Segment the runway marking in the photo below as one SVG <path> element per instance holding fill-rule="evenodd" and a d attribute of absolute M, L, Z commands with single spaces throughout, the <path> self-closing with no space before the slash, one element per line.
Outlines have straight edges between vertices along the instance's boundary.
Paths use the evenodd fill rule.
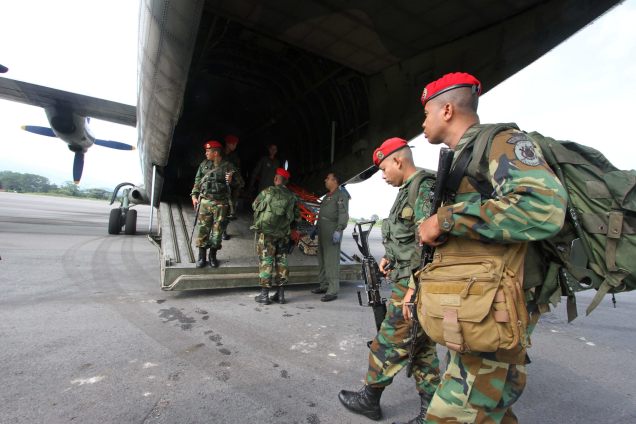
<path fill-rule="evenodd" d="M 73 384 L 81 386 L 87 384 L 94 384 L 101 381 L 105 379 L 105 376 L 96 376 L 86 379 L 76 379 L 71 381 L 70 383 Z"/>

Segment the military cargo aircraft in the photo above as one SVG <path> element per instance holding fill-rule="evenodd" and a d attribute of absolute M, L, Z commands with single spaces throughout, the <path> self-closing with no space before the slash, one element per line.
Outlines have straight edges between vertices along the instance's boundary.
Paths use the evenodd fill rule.
<path fill-rule="evenodd" d="M 95 137 L 89 127 L 90 117 L 130 126 L 136 126 L 136 108 L 132 106 L 46 87 L 38 85 L 6 78 L 0 78 L 0 98 L 6 99 L 44 108 L 50 127 L 27 125 L 21 127 L 26 131 L 44 136 L 60 138 L 68 144 L 68 149 L 74 152 L 73 175 L 73 181 L 78 185 L 82 175 L 84 164 L 84 154 L 94 144 L 118 150 L 135 150 L 134 146 L 111 140 L 103 140 Z"/>
<path fill-rule="evenodd" d="M 294 183 L 314 192 L 323 192 L 322 180 L 328 170 L 335 170 L 347 180 L 368 168 L 370 155 L 381 140 L 397 134 L 408 139 L 419 134 L 422 115 L 419 94 L 426 83 L 448 72 L 465 71 L 479 76 L 485 92 L 519 71 L 620 2 L 616 0 L 585 2 L 573 0 L 516 0 L 494 1 L 468 0 L 385 1 L 351 0 L 262 1 L 258 0 L 141 0 L 140 8 L 137 121 L 139 150 L 146 189 L 136 187 L 134 203 L 147 203 L 159 208 L 162 260 L 162 288 L 202 288 L 203 275 L 184 276 L 182 271 L 167 275 L 181 263 L 194 262 L 187 228 L 193 223 L 181 206 L 188 203 L 193 178 L 202 156 L 201 145 L 205 140 L 235 133 L 240 139 L 240 154 L 246 171 L 264 154 L 266 143 L 276 143 L 282 156 L 288 160 Z"/>

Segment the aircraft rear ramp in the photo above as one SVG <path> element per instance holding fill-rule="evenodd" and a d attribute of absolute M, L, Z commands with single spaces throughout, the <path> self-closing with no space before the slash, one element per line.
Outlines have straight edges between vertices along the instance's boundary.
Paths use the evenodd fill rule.
<path fill-rule="evenodd" d="M 239 214 L 239 218 L 231 222 L 228 228 L 231 239 L 223 242 L 223 247 L 217 254 L 220 264 L 219 268 L 203 267 L 205 268 L 195 268 L 197 250 L 190 238 L 194 222 L 194 212 L 190 203 L 172 202 L 161 202 L 158 214 L 159 234 L 150 238 L 160 250 L 161 275 L 161 290 L 173 291 L 204 289 L 221 289 L 243 287 L 258 287 L 258 259 L 255 251 L 254 232 L 250 230 L 251 216 L 247 213 Z M 301 284 L 316 283 L 318 275 L 318 263 L 317 256 L 307 256 L 297 248 L 288 256 L 289 266 L 289 284 Z M 341 255 L 340 281 L 360 280 L 361 265 L 347 257 L 355 252 Z"/>

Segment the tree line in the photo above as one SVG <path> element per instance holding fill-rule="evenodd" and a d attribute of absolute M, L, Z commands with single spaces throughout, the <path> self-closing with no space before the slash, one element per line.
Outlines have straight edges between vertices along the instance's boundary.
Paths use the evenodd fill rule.
<path fill-rule="evenodd" d="M 21 173 L 9 171 L 0 171 L 0 191 L 8 191 L 22 193 L 49 193 L 55 195 L 101 199 L 110 199 L 112 192 L 107 190 L 94 188 L 81 190 L 78 186 L 71 181 L 66 181 L 63 185 L 59 186 L 50 182 L 48 178 L 39 175 L 26 173 Z"/>

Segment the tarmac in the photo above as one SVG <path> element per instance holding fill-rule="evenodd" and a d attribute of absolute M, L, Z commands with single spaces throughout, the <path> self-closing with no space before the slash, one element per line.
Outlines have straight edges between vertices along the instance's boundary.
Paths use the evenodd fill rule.
<path fill-rule="evenodd" d="M 108 202 L 0 192 L 0 382 L 0 423 L 368 423 L 372 421 L 345 411 L 336 397 L 340 389 L 360 389 L 366 371 L 368 350 L 365 343 L 375 335 L 371 309 L 359 307 L 356 293 L 361 282 L 343 282 L 338 300 L 324 304 L 310 292 L 310 284 L 290 287 L 287 304 L 262 306 L 253 301 L 256 289 L 206 290 L 170 292 L 160 291 L 158 250 L 147 240 L 149 207 L 139 207 L 138 236 L 108 235 Z M 608 296 L 588 318 L 583 313 L 595 293 L 587 292 L 577 295 L 580 317 L 568 325 L 564 303 L 543 317 L 533 335 L 527 388 L 514 409 L 521 423 L 636 423 L 636 293 L 618 294 L 616 309 Z M 383 422 L 406 421 L 416 414 L 420 405 L 412 382 L 401 372 L 382 397 Z M 379 229 L 372 230 L 373 254 L 381 255 Z M 354 248 L 349 231 L 345 242 Z M 441 359 L 446 350 L 439 348 Z"/>

